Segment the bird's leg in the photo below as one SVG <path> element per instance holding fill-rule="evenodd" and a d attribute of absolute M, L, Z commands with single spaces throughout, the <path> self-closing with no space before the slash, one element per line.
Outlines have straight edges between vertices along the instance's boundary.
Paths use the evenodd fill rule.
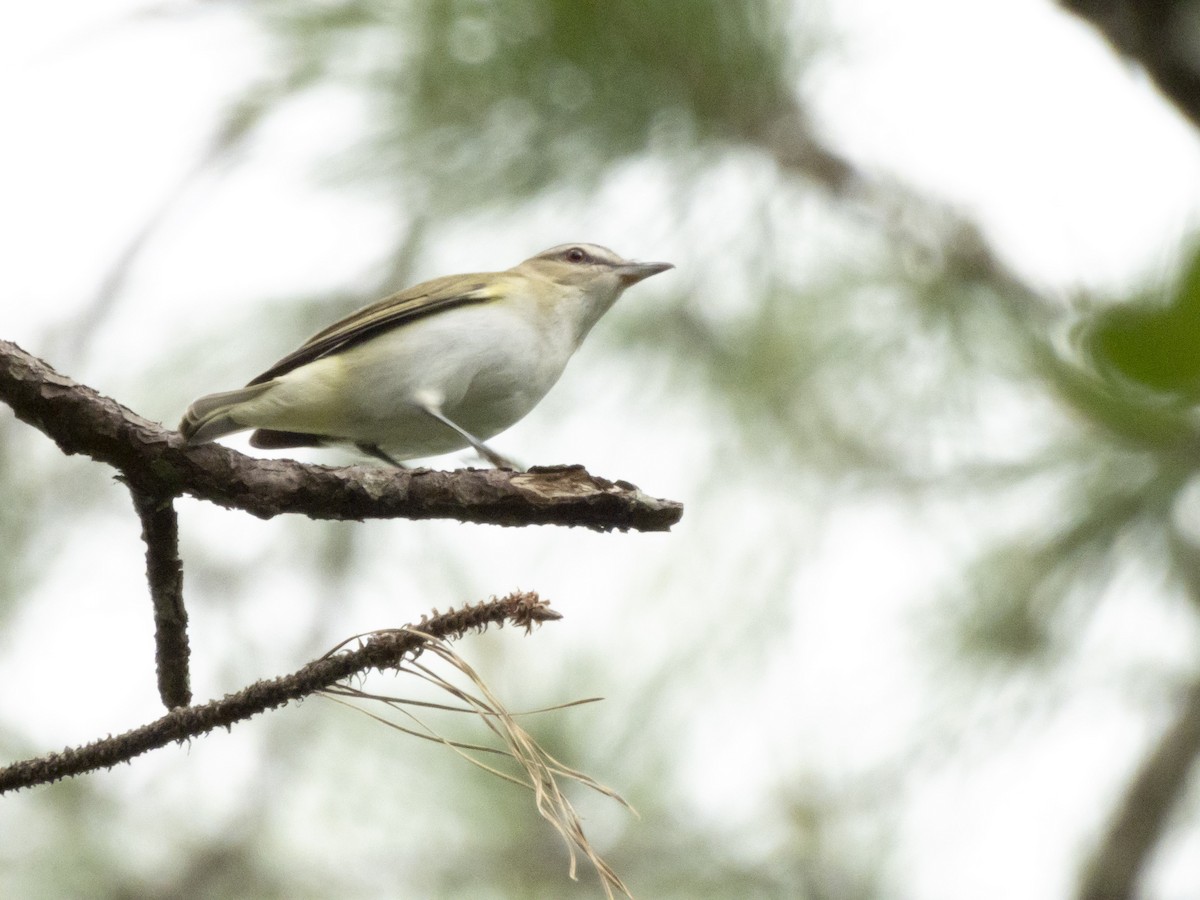
<path fill-rule="evenodd" d="M 380 460 L 400 469 L 407 469 L 408 467 L 396 460 L 388 454 L 376 444 L 364 442 L 358 442 L 354 445 L 359 451 L 367 455 Z"/>
<path fill-rule="evenodd" d="M 465 440 L 485 459 L 496 468 L 523 471 L 521 467 L 494 451 L 483 442 L 445 416 L 438 407 L 430 403 L 421 403 L 418 408 L 430 416 L 453 430 Z"/>

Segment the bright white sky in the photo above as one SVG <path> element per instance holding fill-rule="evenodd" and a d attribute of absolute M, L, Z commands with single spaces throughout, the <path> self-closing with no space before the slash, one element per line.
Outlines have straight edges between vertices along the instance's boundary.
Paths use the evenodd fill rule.
<path fill-rule="evenodd" d="M 832 135 L 853 154 L 955 203 L 983 222 L 993 239 L 1020 269 L 1041 282 L 1059 287 L 1115 285 L 1159 268 L 1163 254 L 1195 227 L 1200 203 L 1200 145 L 1193 129 L 1167 106 L 1140 72 L 1122 64 L 1089 26 L 1044 0 L 966 3 L 944 0 L 899 4 L 879 0 L 831 4 L 847 35 L 846 48 L 824 79 L 819 74 L 812 91 Z"/>
<path fill-rule="evenodd" d="M 840 42 L 805 81 L 821 123 L 850 156 L 945 198 L 979 220 L 1013 264 L 1035 282 L 1065 292 L 1078 285 L 1114 288 L 1160 270 L 1200 217 L 1200 147 L 1194 134 L 1136 72 L 1120 64 L 1087 27 L 1058 12 L 1048 0 L 913 0 L 848 0 L 831 4 Z M 0 334 L 38 353 L 42 332 L 84 306 L 117 252 L 194 163 L 222 107 L 261 67 L 264 44 L 236 13 L 199 4 L 193 16 L 130 19 L 159 7 L 143 0 L 78 0 L 14 7 L 0 32 L 0 100 L 5 136 L 0 152 L 0 274 L 8 298 L 0 304 Z M 145 363 L 144 335 L 212 328 L 213 317 L 238 301 L 338 284 L 372 266 L 390 237 L 391 217 L 364 197 L 348 198 L 306 186 L 313 160 L 336 148 L 337 123 L 354 115 L 331 97 L 284 117 L 256 147 L 250 164 L 211 192 L 193 191 L 137 270 L 110 339 L 131 349 L 70 374 L 116 386 Z M 1057 728 L 1050 742 L 1031 740 L 1003 762 L 931 777 L 912 811 L 910 896 L 922 898 L 1060 897 L 1067 888 L 1079 839 L 1077 817 L 1095 806 L 1090 773 L 1078 766 L 1082 742 L 1102 733 L 1119 758 L 1135 759 L 1143 736 L 1136 721 L 1084 712 Z M 938 543 L 910 533 L 902 512 L 852 509 L 830 519 L 797 591 L 831 594 L 831 604 L 812 609 L 807 677 L 845 685 L 844 698 L 808 688 L 802 702 L 829 721 L 854 717 L 856 689 L 873 690 L 854 662 L 903 651 L 896 640 L 929 571 L 940 571 Z M 615 462 L 597 470 L 626 474 L 662 496 L 686 492 L 687 475 L 613 450 Z M 439 254 L 473 267 L 508 266 L 515 237 L 508 235 L 500 252 L 468 240 Z M 1028 772 L 1063 799 L 1039 811 L 1044 829 L 1028 829 L 1030 812 L 1011 787 Z M 868 572 L 845 564 L 866 527 L 895 549 L 896 559 Z M 868 642 L 862 655 L 820 659 L 820 644 L 842 639 Z M 713 789 L 712 810 L 737 818 L 736 786 Z M 76 615 L 95 629 L 130 627 L 105 610 Z M 766 767 L 779 742 L 738 749 Z M 634 255 L 659 255 L 589 231 L 585 236 Z M 57 724 L 31 728 L 38 739 L 66 740 Z M 622 553 L 654 555 L 653 544 L 625 541 Z M 551 221 L 526 250 L 554 243 Z M 698 777 L 708 777 L 721 763 L 697 756 Z M 955 816 L 965 797 L 987 815 Z M 1192 872 L 1175 879 L 1185 892 L 1200 887 Z M 34 697 L 14 722 L 36 715 L 42 704 Z M 96 731 L 119 727 L 97 709 Z M 130 682 L 142 676 L 142 660 L 128 660 Z M 516 584 L 529 559 L 519 556 L 511 569 Z M 841 752 L 833 739 L 813 757 Z M 908 714 L 901 703 L 888 710 L 900 721 Z M 30 624 L 31 641 L 50 621 Z M 1117 622 L 1097 640 L 1122 633 Z M 995 864 L 1002 845 L 1008 867 Z M 564 578 L 562 594 L 579 588 Z"/>

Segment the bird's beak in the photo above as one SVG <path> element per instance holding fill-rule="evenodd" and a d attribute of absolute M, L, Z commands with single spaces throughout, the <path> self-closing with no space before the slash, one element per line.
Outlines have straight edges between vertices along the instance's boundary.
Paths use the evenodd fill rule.
<path fill-rule="evenodd" d="M 674 264 L 663 262 L 626 262 L 615 268 L 620 280 L 626 288 L 647 278 L 673 268 Z"/>

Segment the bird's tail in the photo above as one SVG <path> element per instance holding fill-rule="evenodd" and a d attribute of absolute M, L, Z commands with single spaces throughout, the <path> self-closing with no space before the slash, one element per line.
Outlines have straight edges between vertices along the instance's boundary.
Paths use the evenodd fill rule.
<path fill-rule="evenodd" d="M 236 419 L 234 412 L 239 405 L 256 398 L 275 385 L 273 380 L 235 390 L 212 394 L 200 398 L 191 404 L 180 423 L 179 430 L 189 444 L 205 443 L 249 427 Z"/>

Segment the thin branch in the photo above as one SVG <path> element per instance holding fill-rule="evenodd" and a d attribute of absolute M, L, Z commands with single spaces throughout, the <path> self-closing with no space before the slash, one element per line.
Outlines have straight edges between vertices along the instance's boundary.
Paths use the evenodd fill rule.
<path fill-rule="evenodd" d="M 189 668 L 190 651 L 187 630 L 188 618 L 182 594 L 183 570 L 178 551 L 178 518 L 171 499 L 165 499 L 131 488 L 135 508 L 142 522 L 142 538 L 146 545 L 147 577 L 154 609 L 157 683 L 161 699 L 168 709 L 188 705 L 191 699 Z"/>
<path fill-rule="evenodd" d="M 56 372 L 52 367 L 9 342 L 0 341 L 0 397 L 20 418 L 52 438 L 65 454 L 82 453 L 118 469 L 129 486 L 159 498 L 186 494 L 263 518 L 298 512 L 317 519 L 434 518 L 503 525 L 553 524 L 585 527 L 600 531 L 620 530 L 667 531 L 682 517 L 682 504 L 645 495 L 632 484 L 592 476 L 581 466 L 536 467 L 525 473 L 497 470 L 428 471 L 356 466 L 336 468 L 303 464 L 288 460 L 258 460 L 217 445 L 186 446 L 180 435 L 140 416 L 111 399 Z"/>
<path fill-rule="evenodd" d="M 188 740 L 318 692 L 350 677 L 374 669 L 394 669 L 423 652 L 431 636 L 445 641 L 506 622 L 530 631 L 532 625 L 561 617 L 533 592 L 516 592 L 505 597 L 424 619 L 413 629 L 396 629 L 372 633 L 353 650 L 338 649 L 289 675 L 254 683 L 244 689 L 203 705 L 176 708 L 157 720 L 123 734 L 44 756 L 22 761 L 0 769 L 0 794 L 113 766 L 170 743 Z"/>
<path fill-rule="evenodd" d="M 1163 833 L 1200 755 L 1200 682 L 1190 687 L 1177 716 L 1153 750 L 1144 760 L 1128 787 L 1107 829 L 1083 874 L 1078 895 L 1079 900 L 1126 900 L 1143 894 L 1139 889 L 1140 877 Z"/>

